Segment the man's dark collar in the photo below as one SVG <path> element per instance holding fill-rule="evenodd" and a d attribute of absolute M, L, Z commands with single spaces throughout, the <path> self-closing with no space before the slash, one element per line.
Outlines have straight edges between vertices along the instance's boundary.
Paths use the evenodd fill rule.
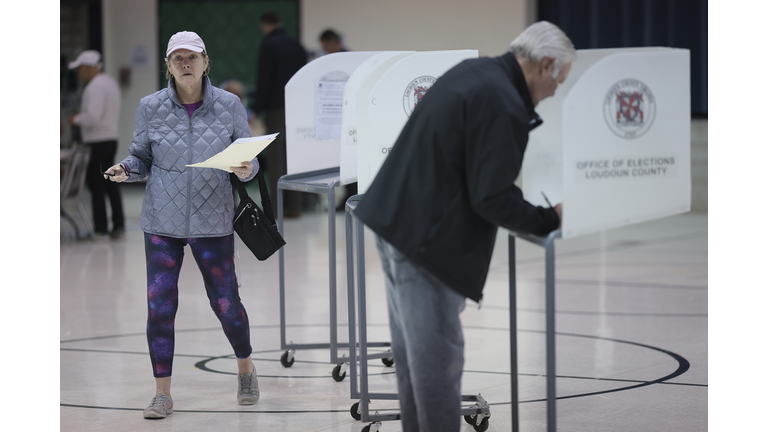
<path fill-rule="evenodd" d="M 543 122 L 539 115 L 535 112 L 535 108 L 533 102 L 523 71 L 517 60 L 515 55 L 511 52 L 508 52 L 500 56 L 501 61 L 507 66 L 506 70 L 514 87 L 517 89 L 522 99 L 528 113 L 529 121 L 530 130 L 542 124 Z"/>

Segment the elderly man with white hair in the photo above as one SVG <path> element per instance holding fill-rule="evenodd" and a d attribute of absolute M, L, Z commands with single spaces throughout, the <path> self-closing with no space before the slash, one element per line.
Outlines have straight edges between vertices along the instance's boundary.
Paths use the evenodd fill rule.
<path fill-rule="evenodd" d="M 461 379 L 464 360 L 464 342 L 459 315 L 465 306 L 465 298 L 481 302 L 498 226 L 543 236 L 561 225 L 562 205 L 545 208 L 528 203 L 514 182 L 519 173 L 530 131 L 542 122 L 534 109 L 541 100 L 554 95 L 556 88 L 567 78 L 575 53 L 574 45 L 559 28 L 549 22 L 539 22 L 530 26 L 512 42 L 508 52 L 498 57 L 465 60 L 439 78 L 415 108 L 382 167 L 356 209 L 356 216 L 374 231 L 386 281 L 392 348 L 397 369 L 398 394 L 404 431 L 458 432 L 461 422 Z"/>

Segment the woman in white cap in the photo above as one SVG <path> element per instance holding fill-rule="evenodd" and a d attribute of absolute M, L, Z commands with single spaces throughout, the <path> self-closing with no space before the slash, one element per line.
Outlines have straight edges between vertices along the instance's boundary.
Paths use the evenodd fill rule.
<path fill-rule="evenodd" d="M 174 410 L 170 391 L 174 344 L 174 320 L 178 305 L 178 282 L 185 245 L 189 246 L 201 272 L 211 307 L 218 318 L 237 358 L 239 384 L 237 398 L 239 404 L 254 404 L 260 397 L 255 367 L 252 361 L 248 317 L 240 299 L 234 265 L 233 197 L 229 174 L 223 170 L 190 168 L 186 165 L 201 162 L 222 151 L 238 138 L 251 136 L 244 107 L 236 96 L 211 85 L 209 78 L 210 61 L 201 38 L 194 32 L 183 31 L 172 36 L 168 44 L 166 61 L 168 84 L 166 88 L 141 99 L 137 110 L 132 144 L 127 158 L 106 170 L 105 178 L 118 182 L 148 179 L 141 214 L 141 227 L 144 232 L 148 291 L 148 312 L 147 333 L 150 356 L 156 384 L 156 395 L 144 412 L 144 418 L 164 418 Z M 251 180 L 259 169 L 258 160 L 254 159 L 230 168 L 242 182 Z"/>

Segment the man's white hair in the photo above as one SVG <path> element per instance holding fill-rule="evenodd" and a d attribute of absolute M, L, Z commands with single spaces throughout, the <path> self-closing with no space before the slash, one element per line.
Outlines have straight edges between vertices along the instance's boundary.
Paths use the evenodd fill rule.
<path fill-rule="evenodd" d="M 544 21 L 539 21 L 529 26 L 516 38 L 511 42 L 509 51 L 533 64 L 538 64 L 544 57 L 551 57 L 555 59 L 553 74 L 553 78 L 557 77 L 562 67 L 570 63 L 575 59 L 576 55 L 575 49 L 572 42 L 560 28 L 550 22 Z"/>

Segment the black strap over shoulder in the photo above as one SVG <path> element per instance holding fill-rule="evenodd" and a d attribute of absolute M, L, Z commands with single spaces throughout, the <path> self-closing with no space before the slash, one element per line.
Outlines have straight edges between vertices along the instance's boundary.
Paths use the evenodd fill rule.
<path fill-rule="evenodd" d="M 261 167 L 259 167 L 257 174 L 263 210 L 271 224 L 275 225 L 274 214 L 268 190 Z M 237 189 L 241 201 L 249 197 L 243 182 L 233 173 L 230 173 L 230 178 L 231 182 Z"/>

